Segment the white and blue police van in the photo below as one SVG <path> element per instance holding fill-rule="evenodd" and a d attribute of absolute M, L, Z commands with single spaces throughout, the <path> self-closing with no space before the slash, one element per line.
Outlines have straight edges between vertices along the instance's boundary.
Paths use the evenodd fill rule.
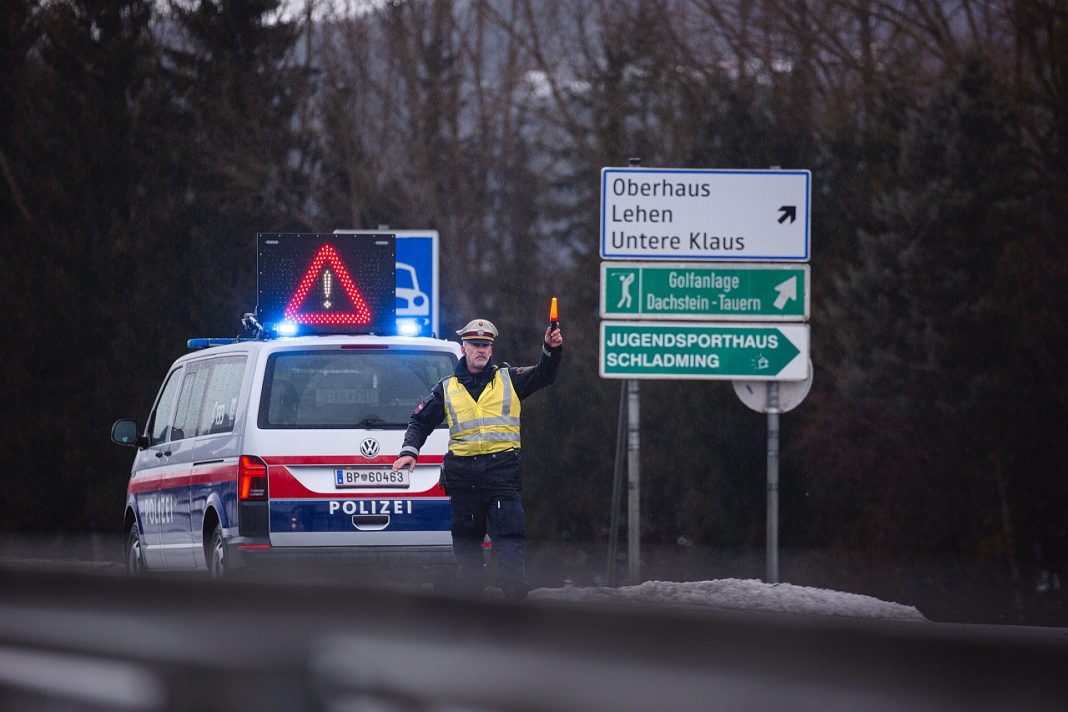
<path fill-rule="evenodd" d="M 438 481 L 449 438 L 445 426 L 430 435 L 414 471 L 393 471 L 411 413 L 438 381 L 452 374 L 461 353 L 458 344 L 434 338 L 396 336 L 392 235 L 262 234 L 258 236 L 258 311 L 244 318 L 249 334 L 230 339 L 190 339 L 191 352 L 179 357 L 168 370 L 145 423 L 123 418 L 113 425 L 112 440 L 137 448 L 129 481 L 123 521 L 126 565 L 128 572 L 202 570 L 215 578 L 240 569 L 278 564 L 308 566 L 368 563 L 417 568 L 452 565 L 449 501 Z"/>

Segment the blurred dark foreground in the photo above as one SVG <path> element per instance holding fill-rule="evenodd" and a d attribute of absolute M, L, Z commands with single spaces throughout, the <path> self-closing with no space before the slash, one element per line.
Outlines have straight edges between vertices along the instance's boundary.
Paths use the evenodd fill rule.
<path fill-rule="evenodd" d="M 873 555 L 869 552 L 832 552 L 784 548 L 780 557 L 780 580 L 787 583 L 871 596 L 886 601 L 917 607 L 929 620 L 943 622 L 1068 627 L 1068 581 L 1063 587 L 1058 573 L 1014 578 L 1002 557 L 978 562 L 959 561 L 951 557 L 913 553 Z M 122 542 L 118 534 L 52 535 L 38 536 L 0 535 L 0 565 L 25 569 L 92 571 L 122 571 Z M 765 579 L 766 563 L 764 550 L 695 546 L 687 542 L 668 546 L 643 543 L 642 580 L 693 581 L 728 579 Z M 528 541 L 527 563 L 532 587 L 625 585 L 629 582 L 625 549 L 617 555 L 615 581 L 607 579 L 606 544 Z M 287 583 L 336 583 L 346 585 L 396 585 L 426 589 L 427 579 L 419 572 L 355 567 L 351 569 L 274 571 L 243 577 Z"/>
<path fill-rule="evenodd" d="M 219 710 L 240 709 L 417 711 L 572 710 L 818 710 L 822 712 L 900 710 L 1068 710 L 1068 688 L 1061 683 L 1068 658 L 1068 631 L 1054 628 L 984 626 L 724 611 L 537 602 L 474 601 L 435 595 L 423 588 L 332 582 L 209 581 L 191 576 L 126 577 L 113 561 L 44 567 L 30 559 L 0 564 L 0 708 L 24 710 Z"/>

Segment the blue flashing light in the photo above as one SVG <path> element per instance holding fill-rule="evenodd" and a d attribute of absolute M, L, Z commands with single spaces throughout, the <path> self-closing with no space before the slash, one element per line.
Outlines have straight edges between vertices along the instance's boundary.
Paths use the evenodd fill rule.
<path fill-rule="evenodd" d="M 278 336 L 288 337 L 297 335 L 298 327 L 296 323 L 288 321 L 283 321 L 275 325 L 275 331 Z"/>
<path fill-rule="evenodd" d="M 421 326 L 417 320 L 413 319 L 397 319 L 397 330 L 399 335 L 406 336 L 418 336 L 421 332 Z"/>

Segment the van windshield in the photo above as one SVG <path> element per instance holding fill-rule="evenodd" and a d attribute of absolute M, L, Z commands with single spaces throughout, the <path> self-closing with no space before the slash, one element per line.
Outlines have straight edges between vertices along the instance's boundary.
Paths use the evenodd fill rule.
<path fill-rule="evenodd" d="M 272 429 L 405 428 L 414 409 L 439 380 L 453 373 L 456 361 L 452 354 L 445 352 L 417 351 L 310 350 L 274 353 L 269 357 L 262 390 L 258 420 L 259 428 Z"/>

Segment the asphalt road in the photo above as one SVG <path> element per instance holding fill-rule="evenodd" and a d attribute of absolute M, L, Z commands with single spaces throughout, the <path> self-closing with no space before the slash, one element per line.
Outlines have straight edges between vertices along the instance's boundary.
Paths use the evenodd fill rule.
<path fill-rule="evenodd" d="M 20 566 L 0 568 L 0 697 L 6 710 L 210 710 L 235 709 L 337 710 L 709 710 L 1068 710 L 1068 688 L 1062 683 L 1068 659 L 1068 631 L 1063 629 L 957 625 L 666 609 L 659 610 L 529 602 L 519 605 L 438 597 L 414 588 L 253 582 L 211 582 L 187 576 L 132 579 L 111 568 Z"/>

